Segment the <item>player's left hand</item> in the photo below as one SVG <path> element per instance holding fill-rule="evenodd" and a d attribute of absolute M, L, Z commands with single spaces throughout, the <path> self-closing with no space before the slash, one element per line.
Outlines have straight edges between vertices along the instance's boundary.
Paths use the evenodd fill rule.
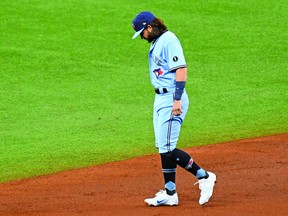
<path fill-rule="evenodd" d="M 178 116 L 182 114 L 182 105 L 181 100 L 174 100 L 172 111 L 173 115 Z"/>

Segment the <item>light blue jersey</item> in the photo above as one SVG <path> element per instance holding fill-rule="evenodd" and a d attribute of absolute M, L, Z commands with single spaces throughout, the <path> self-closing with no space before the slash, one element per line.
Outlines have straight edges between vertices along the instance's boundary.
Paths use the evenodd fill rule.
<path fill-rule="evenodd" d="M 186 67 L 186 63 L 181 45 L 177 37 L 172 32 L 168 31 L 163 34 L 151 45 L 149 53 L 149 58 L 150 80 L 155 89 L 159 89 L 159 92 L 156 94 L 154 102 L 154 109 L 153 120 L 156 146 L 160 153 L 172 152 L 176 147 L 180 132 L 181 126 L 188 110 L 189 102 L 185 89 L 181 98 L 182 106 L 182 114 L 178 116 L 172 115 L 172 110 L 176 85 L 176 80 L 175 73 L 178 68 Z"/>
<path fill-rule="evenodd" d="M 148 58 L 149 58 L 149 63 L 150 77 L 152 85 L 156 88 L 166 87 L 168 88 L 175 87 L 176 84 L 175 79 L 175 74 L 172 73 L 177 69 L 182 67 L 186 67 L 186 62 L 184 56 L 182 47 L 177 37 L 172 32 L 168 31 L 163 34 L 151 45 Z"/>

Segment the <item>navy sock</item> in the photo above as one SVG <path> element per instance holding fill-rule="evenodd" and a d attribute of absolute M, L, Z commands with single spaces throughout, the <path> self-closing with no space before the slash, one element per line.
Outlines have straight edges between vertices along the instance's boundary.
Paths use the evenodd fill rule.
<path fill-rule="evenodd" d="M 176 186 L 175 182 L 176 176 L 176 170 L 177 164 L 168 157 L 169 153 L 167 154 L 163 153 L 165 154 L 160 154 L 161 158 L 162 167 L 162 171 L 164 176 L 165 186 L 166 191 L 168 195 L 172 195 L 176 193 Z"/>
<path fill-rule="evenodd" d="M 171 159 L 180 166 L 185 169 L 189 172 L 191 173 L 199 179 L 200 178 L 206 177 L 206 171 L 201 168 L 191 157 L 191 156 L 184 151 L 176 148 L 171 152 Z"/>

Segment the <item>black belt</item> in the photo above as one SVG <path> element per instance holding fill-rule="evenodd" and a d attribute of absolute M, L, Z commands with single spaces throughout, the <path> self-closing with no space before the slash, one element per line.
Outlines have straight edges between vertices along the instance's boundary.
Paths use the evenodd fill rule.
<path fill-rule="evenodd" d="M 158 94 L 164 93 L 168 93 L 168 90 L 165 88 L 160 89 L 162 90 L 161 92 L 159 88 L 155 88 L 155 93 Z"/>

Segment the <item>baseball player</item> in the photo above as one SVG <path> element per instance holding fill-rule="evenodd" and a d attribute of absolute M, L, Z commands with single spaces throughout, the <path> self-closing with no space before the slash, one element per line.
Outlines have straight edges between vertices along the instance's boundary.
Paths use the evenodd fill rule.
<path fill-rule="evenodd" d="M 136 16 L 132 22 L 132 26 L 136 32 L 131 39 L 135 39 L 139 35 L 146 40 L 151 44 L 148 55 L 150 76 L 151 83 L 155 89 L 155 93 L 153 120 L 156 146 L 160 154 L 162 167 L 162 171 L 164 176 L 165 190 L 161 190 L 152 198 L 145 199 L 144 202 L 150 206 L 169 205 L 171 206 L 179 204 L 175 183 L 176 169 L 178 165 L 194 175 L 198 180 L 200 191 L 199 205 L 202 205 L 208 202 L 212 195 L 214 186 L 216 181 L 216 174 L 206 171 L 202 168 L 184 151 L 177 148 L 176 147 L 180 132 L 181 126 L 188 110 L 189 102 L 185 87 L 187 76 L 187 67 L 183 52 L 182 47 L 177 37 L 170 31 L 167 28 L 161 19 L 156 18 L 154 14 L 148 11 L 143 11 Z"/>

